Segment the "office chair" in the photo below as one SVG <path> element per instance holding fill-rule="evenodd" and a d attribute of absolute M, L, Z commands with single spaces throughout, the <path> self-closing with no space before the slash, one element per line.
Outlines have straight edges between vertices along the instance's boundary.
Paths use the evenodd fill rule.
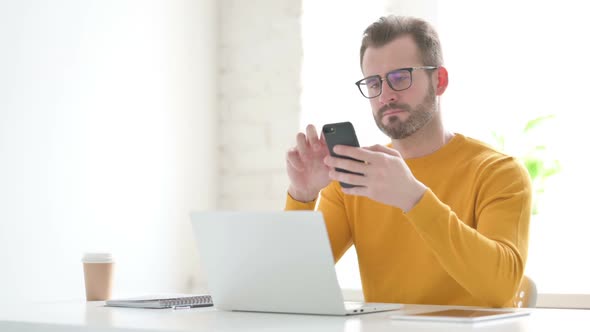
<path fill-rule="evenodd" d="M 536 306 L 537 298 L 537 290 L 536 285 L 532 279 L 526 276 L 523 276 L 521 283 L 518 289 L 516 294 L 513 299 L 513 306 L 519 308 L 523 307 L 528 308 L 533 308 Z"/>

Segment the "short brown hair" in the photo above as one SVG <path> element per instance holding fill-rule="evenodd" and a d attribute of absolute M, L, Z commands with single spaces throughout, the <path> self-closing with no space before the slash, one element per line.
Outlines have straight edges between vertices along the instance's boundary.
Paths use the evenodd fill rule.
<path fill-rule="evenodd" d="M 439 37 L 433 26 L 424 20 L 412 17 L 390 15 L 386 17 L 382 17 L 377 21 L 373 23 L 365 29 L 362 40 L 360 51 L 360 58 L 361 70 L 365 52 L 368 47 L 380 47 L 385 45 L 395 39 L 406 35 L 410 35 L 416 43 L 421 55 L 423 65 L 436 66 L 441 66 L 443 63 L 443 57 Z"/>

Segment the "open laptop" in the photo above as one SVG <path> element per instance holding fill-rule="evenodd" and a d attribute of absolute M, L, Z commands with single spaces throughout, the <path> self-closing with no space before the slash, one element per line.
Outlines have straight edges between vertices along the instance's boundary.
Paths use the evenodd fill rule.
<path fill-rule="evenodd" d="M 290 211 L 288 212 L 196 212 L 191 214 L 193 228 L 201 260 L 215 307 L 222 310 L 334 315 L 348 315 L 401 309 L 401 304 L 348 302 L 343 301 L 342 293 L 337 280 L 333 257 L 324 221 L 321 212 L 305 211 Z"/>

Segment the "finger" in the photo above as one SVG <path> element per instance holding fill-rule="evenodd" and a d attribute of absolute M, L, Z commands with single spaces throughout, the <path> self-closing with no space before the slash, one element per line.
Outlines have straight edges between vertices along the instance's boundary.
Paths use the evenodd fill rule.
<path fill-rule="evenodd" d="M 369 147 L 363 148 L 374 152 L 379 152 L 388 154 L 389 155 L 399 157 L 401 158 L 401 154 L 396 150 L 392 148 L 386 146 L 380 145 L 374 145 Z"/>
<path fill-rule="evenodd" d="M 343 145 L 336 145 L 334 148 L 334 152 L 339 155 L 348 157 L 363 161 L 369 162 L 374 159 L 379 153 L 375 152 L 365 149 Z"/>
<path fill-rule="evenodd" d="M 363 175 L 352 174 L 334 170 L 330 170 L 329 173 L 329 177 L 333 180 L 359 186 L 365 186 L 367 181 L 367 178 Z"/>
<path fill-rule="evenodd" d="M 317 132 L 315 127 L 311 124 L 309 124 L 306 128 L 306 132 L 308 141 L 311 147 L 314 151 L 319 151 L 321 147 Z"/>
<path fill-rule="evenodd" d="M 320 135 L 319 142 L 320 150 L 322 151 L 324 155 L 329 155 L 329 151 L 327 143 L 324 135 L 322 131 Z"/>
<path fill-rule="evenodd" d="M 321 131 L 319 141 L 320 145 L 327 146 L 327 145 L 324 133 L 322 132 Z"/>
<path fill-rule="evenodd" d="M 309 148 L 305 134 L 301 133 L 298 133 L 296 139 L 297 145 L 297 149 L 299 153 L 299 155 L 305 158 L 305 157 L 309 151 Z"/>
<path fill-rule="evenodd" d="M 328 156 L 324 159 L 324 163 L 328 166 L 334 168 L 339 168 L 359 173 L 365 173 L 366 171 L 367 164 L 363 162 L 358 162 L 358 161 L 341 158 Z"/>
<path fill-rule="evenodd" d="M 300 157 L 298 152 L 296 148 L 291 148 L 287 153 L 287 160 L 288 164 L 292 166 L 295 170 L 299 171 L 303 171 L 304 169 L 304 164 Z"/>
<path fill-rule="evenodd" d="M 363 196 L 367 196 L 367 188 L 365 187 L 356 187 L 346 188 L 342 187 L 342 191 L 346 194 L 350 195 Z"/>

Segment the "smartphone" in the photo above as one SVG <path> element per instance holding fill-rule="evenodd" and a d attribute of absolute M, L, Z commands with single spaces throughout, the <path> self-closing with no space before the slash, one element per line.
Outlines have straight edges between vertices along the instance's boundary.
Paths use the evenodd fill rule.
<path fill-rule="evenodd" d="M 346 145 L 356 147 L 360 147 L 353 125 L 349 122 L 343 122 L 339 123 L 333 123 L 324 125 L 322 129 L 323 134 L 331 156 L 362 162 L 359 160 L 334 153 L 333 148 L 336 145 Z M 353 174 L 362 175 L 364 174 L 349 171 L 344 169 L 336 168 L 336 171 Z M 347 183 L 340 182 L 341 186 L 345 188 L 357 187 Z"/>

